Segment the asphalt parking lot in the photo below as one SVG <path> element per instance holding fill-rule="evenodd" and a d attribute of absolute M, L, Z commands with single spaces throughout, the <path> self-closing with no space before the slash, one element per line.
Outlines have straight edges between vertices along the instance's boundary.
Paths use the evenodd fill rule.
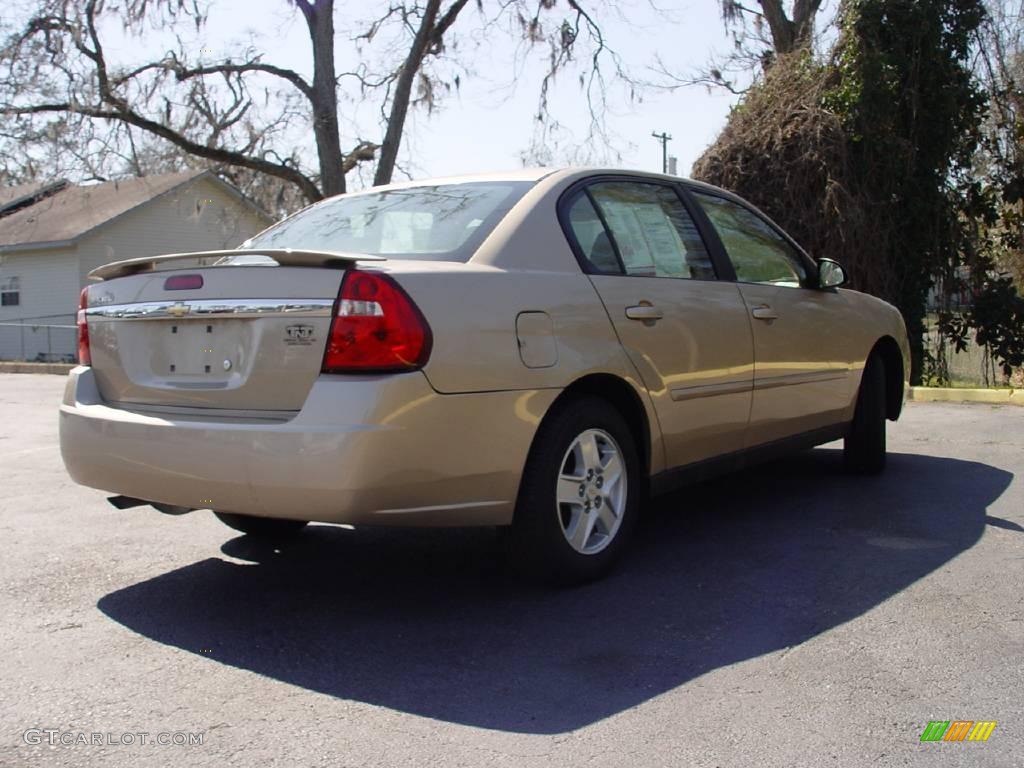
<path fill-rule="evenodd" d="M 392 531 L 313 526 L 283 551 L 262 550 L 203 512 L 172 518 L 145 508 L 117 512 L 100 492 L 76 486 L 65 476 L 57 447 L 56 410 L 64 380 L 56 375 L 0 375 L 0 764 L 7 766 L 256 766 L 626 766 L 1024 766 L 1024 407 L 909 403 L 902 421 L 890 427 L 890 467 L 881 479 L 857 479 L 842 474 L 837 443 L 683 491 L 652 505 L 623 567 L 607 581 L 564 592 L 526 589 L 505 578 L 495 563 L 492 531 Z M 997 720 L 989 741 L 921 743 L 920 736 L 930 720 Z"/>

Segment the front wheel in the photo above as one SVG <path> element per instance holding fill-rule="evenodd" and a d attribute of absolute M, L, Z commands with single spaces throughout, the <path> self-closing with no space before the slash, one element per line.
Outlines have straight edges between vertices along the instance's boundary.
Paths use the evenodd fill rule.
<path fill-rule="evenodd" d="M 214 511 L 215 516 L 223 523 L 233 529 L 257 538 L 278 540 L 287 538 L 296 534 L 307 525 L 307 521 L 258 517 L 233 513 L 220 512 Z"/>
<path fill-rule="evenodd" d="M 509 552 L 513 567 L 532 579 L 561 584 L 583 583 L 604 576 L 624 549 L 637 519 L 640 494 L 640 464 L 632 435 L 622 416 L 603 399 L 588 397 L 567 402 L 543 424 L 536 437 L 524 471 L 513 523 L 508 533 Z"/>
<path fill-rule="evenodd" d="M 885 369 L 881 361 L 873 355 L 867 362 L 862 378 L 855 408 L 854 418 L 844 442 L 844 462 L 849 470 L 863 474 L 876 474 L 882 472 L 886 463 L 886 414 Z"/>

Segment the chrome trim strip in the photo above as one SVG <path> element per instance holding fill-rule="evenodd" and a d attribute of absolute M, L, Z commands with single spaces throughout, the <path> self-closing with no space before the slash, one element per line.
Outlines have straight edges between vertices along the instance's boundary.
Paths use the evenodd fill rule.
<path fill-rule="evenodd" d="M 754 386 L 755 390 L 767 389 L 804 384 L 844 380 L 848 377 L 848 369 L 830 369 L 828 370 L 807 372 L 767 377 L 755 378 Z"/>
<path fill-rule="evenodd" d="M 670 394 L 673 401 L 680 401 L 706 397 L 749 392 L 752 388 L 752 380 L 747 380 L 704 385 L 699 385 L 672 389 Z"/>
<path fill-rule="evenodd" d="M 334 303 L 334 299 L 202 299 L 189 301 L 172 300 L 113 305 L 104 305 L 87 308 L 85 312 L 88 318 L 98 320 L 125 319 L 183 319 L 193 317 L 205 318 L 213 316 L 227 316 L 238 318 L 277 315 L 311 317 L 330 316 Z"/>

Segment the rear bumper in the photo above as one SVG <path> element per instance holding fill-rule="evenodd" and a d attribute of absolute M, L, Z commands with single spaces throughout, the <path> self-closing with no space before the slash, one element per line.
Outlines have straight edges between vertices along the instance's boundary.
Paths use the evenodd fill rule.
<path fill-rule="evenodd" d="M 191 416 L 155 415 L 110 407 L 101 400 L 91 368 L 77 367 L 69 375 L 60 412 L 60 444 L 65 466 L 75 482 L 114 493 L 168 504 L 253 515 L 340 523 L 407 525 L 497 525 L 510 523 L 523 465 L 536 427 L 559 391 L 545 390 L 439 395 L 420 372 L 389 376 L 321 376 L 314 384 L 301 411 L 288 420 L 264 421 Z"/>

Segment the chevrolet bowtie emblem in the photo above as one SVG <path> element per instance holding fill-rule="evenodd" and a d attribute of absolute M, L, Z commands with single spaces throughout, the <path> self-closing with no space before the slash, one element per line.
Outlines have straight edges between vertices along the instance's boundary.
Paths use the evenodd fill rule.
<path fill-rule="evenodd" d="M 183 302 L 178 302 L 166 308 L 167 313 L 177 318 L 181 318 L 182 317 L 190 312 L 191 307 Z"/>

